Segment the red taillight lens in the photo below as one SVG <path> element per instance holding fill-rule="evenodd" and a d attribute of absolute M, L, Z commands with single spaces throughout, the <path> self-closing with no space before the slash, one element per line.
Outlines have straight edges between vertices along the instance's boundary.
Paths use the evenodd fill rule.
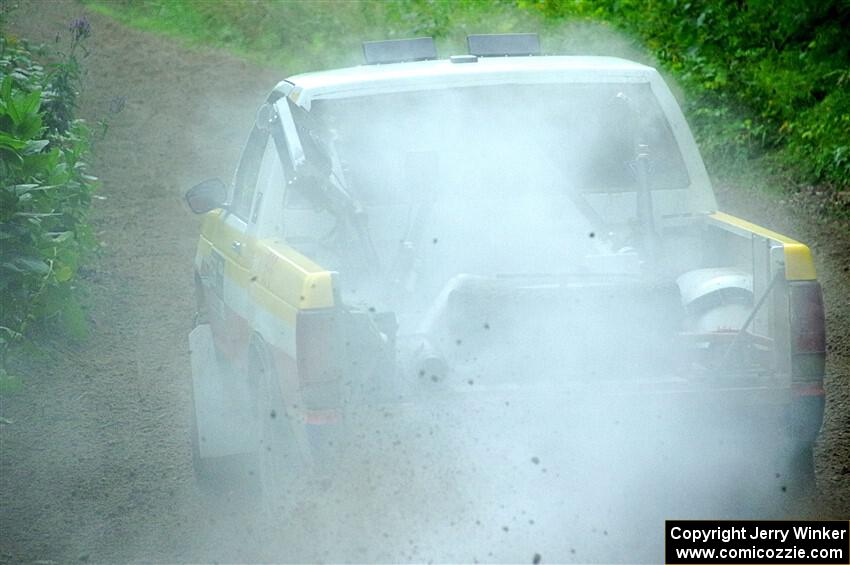
<path fill-rule="evenodd" d="M 790 302 L 790 320 L 791 332 L 790 336 L 792 359 L 792 377 L 796 380 L 808 380 L 822 378 L 824 373 L 826 341 L 823 299 L 820 285 L 817 281 L 789 282 Z"/>
<path fill-rule="evenodd" d="M 296 350 L 299 379 L 302 386 L 314 383 L 321 383 L 337 380 L 340 376 L 341 359 L 339 313 L 335 310 L 302 310 L 297 314 L 296 331 Z"/>
<path fill-rule="evenodd" d="M 794 353 L 825 353 L 825 329 L 823 300 L 820 284 L 816 282 L 790 283 L 791 313 L 791 341 Z"/>

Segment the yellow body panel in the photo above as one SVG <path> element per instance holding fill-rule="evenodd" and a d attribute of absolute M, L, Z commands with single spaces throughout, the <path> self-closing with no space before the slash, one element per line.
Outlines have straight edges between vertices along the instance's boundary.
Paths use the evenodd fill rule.
<path fill-rule="evenodd" d="M 228 259 L 225 263 L 225 276 L 234 284 L 247 290 L 252 301 L 259 307 L 290 324 L 294 324 L 298 310 L 334 307 L 333 273 L 324 269 L 290 247 L 275 239 L 259 239 L 244 234 L 224 222 L 226 212 L 219 210 L 208 213 L 204 220 L 198 254 L 202 257 L 208 255 L 214 247 Z M 777 242 L 782 245 L 785 261 L 786 280 L 816 280 L 816 273 L 810 250 L 806 245 L 778 233 L 722 212 L 715 212 L 710 217 L 715 221 Z M 230 241 L 242 241 L 242 250 L 239 254 L 230 247 Z"/>
<path fill-rule="evenodd" d="M 722 212 L 716 212 L 710 216 L 717 221 L 775 241 L 782 245 L 785 259 L 785 270 L 786 280 L 792 281 L 799 280 L 816 280 L 816 273 L 810 250 L 807 246 L 795 240 L 752 223 Z"/>
<path fill-rule="evenodd" d="M 268 289 L 277 296 L 299 309 L 329 308 L 334 305 L 332 281 L 332 273 L 322 268 L 291 248 L 273 240 L 256 240 L 257 251 L 256 264 L 257 284 Z"/>
<path fill-rule="evenodd" d="M 334 307 L 333 275 L 293 249 L 274 239 L 259 239 L 242 233 L 224 222 L 226 212 L 217 210 L 207 214 L 204 220 L 198 251 L 200 258 L 208 255 L 214 248 L 226 258 L 224 273 L 231 283 L 246 290 L 254 304 L 281 319 L 293 325 L 298 310 Z M 240 241 L 242 245 L 240 254 L 232 249 L 230 243 L 234 241 Z"/>

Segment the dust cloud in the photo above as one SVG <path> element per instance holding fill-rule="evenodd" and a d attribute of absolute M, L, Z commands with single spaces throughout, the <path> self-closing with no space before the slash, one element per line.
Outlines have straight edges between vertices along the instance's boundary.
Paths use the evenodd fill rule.
<path fill-rule="evenodd" d="M 393 369 L 361 362 L 346 368 L 345 429 L 328 441 L 333 448 L 295 509 L 267 520 L 264 540 L 273 561 L 558 562 L 659 561 L 664 518 L 773 517 L 782 511 L 784 469 L 752 422 L 726 407 L 721 397 L 675 392 L 708 388 L 680 334 L 689 322 L 676 277 L 700 267 L 693 231 L 681 230 L 660 242 L 672 216 L 700 215 L 713 200 L 707 182 L 684 163 L 664 113 L 646 83 L 617 82 L 468 85 L 442 89 L 314 100 L 308 112 L 290 103 L 309 158 L 320 159 L 368 219 L 367 237 L 310 200 L 308 188 L 293 188 L 283 207 L 283 235 L 297 250 L 337 273 L 342 302 L 354 312 L 391 316 L 396 357 Z M 652 191 L 653 217 L 640 217 L 640 191 Z M 642 147 L 650 152 L 648 179 L 642 188 L 638 157 Z M 375 323 L 351 330 L 350 341 L 369 342 Z"/>
<path fill-rule="evenodd" d="M 0 562 L 661 562 L 662 519 L 799 516 L 803 505 L 791 500 L 780 452 L 759 430 L 779 429 L 776 422 L 752 420 L 719 397 L 693 406 L 673 394 L 645 394 L 654 386 L 716 383 L 691 366 L 678 330 L 697 326 L 682 306 L 676 276 L 694 269 L 700 239 L 684 230 L 664 235 L 660 262 L 649 268 L 636 218 L 636 191 L 601 189 L 637 181 L 636 169 L 615 164 L 634 160 L 634 138 L 625 131 L 635 107 L 651 117 L 640 92 L 616 86 L 575 98 L 539 88 L 483 92 L 436 91 L 433 104 L 397 97 L 394 105 L 371 107 L 368 99 L 316 101 L 317 136 L 339 152 L 341 177 L 366 209 L 379 269 L 363 264 L 363 245 L 347 226 L 335 240 L 335 219 L 296 199 L 281 214 L 295 230 L 301 214 L 314 241 L 287 239 L 326 268 L 337 269 L 344 304 L 376 322 L 391 311 L 398 317 L 393 374 L 363 376 L 352 370 L 347 382 L 364 386 L 345 406 L 344 435 L 326 437 L 329 456 L 313 466 L 311 484 L 288 511 L 268 511 L 252 457 L 223 462 L 215 473 L 197 481 L 191 468 L 192 388 L 186 335 L 194 309 L 191 269 L 200 224 L 181 205 L 185 188 L 207 177 L 229 178 L 258 106 L 283 72 L 255 67 L 221 53 L 200 52 L 88 11 L 94 31 L 80 113 L 95 125 L 109 97 L 126 96 L 126 107 L 98 142 L 94 169 L 103 181 L 95 222 L 103 250 L 81 276 L 91 291 L 91 339 L 85 344 L 49 342 L 57 351 L 24 359 L 19 374 L 30 376 L 22 393 L 3 398 L 3 415 L 0 466 Z M 806 213 L 795 215 L 750 191 L 726 187 L 727 208 L 820 247 L 819 273 L 831 305 L 828 427 L 820 443 L 818 514 L 847 516 L 847 407 L 846 273 L 840 226 L 813 228 Z M 541 33 L 547 53 L 616 55 L 651 64 L 632 42 L 586 24 Z M 11 28 L 18 37 L 50 43 L 82 9 L 76 1 L 22 2 Z M 676 223 L 663 215 L 711 208 L 656 169 L 650 173 L 658 230 Z M 602 130 L 623 143 L 619 150 L 581 128 L 584 119 L 609 120 Z M 495 19 L 469 30 L 487 32 L 505 24 Z M 380 39 L 381 33 L 350 40 L 356 58 L 360 39 Z M 660 155 L 658 142 L 648 140 L 651 159 Z M 374 368 L 388 365 L 371 353 Z"/>

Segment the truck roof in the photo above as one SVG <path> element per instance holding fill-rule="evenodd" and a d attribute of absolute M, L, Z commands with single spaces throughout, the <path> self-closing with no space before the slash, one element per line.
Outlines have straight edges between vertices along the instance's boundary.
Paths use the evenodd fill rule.
<path fill-rule="evenodd" d="M 596 56 L 524 56 L 520 57 L 480 57 L 472 62 L 454 62 L 448 59 L 360 66 L 295 75 L 278 84 L 276 89 L 289 94 L 291 99 L 301 106 L 309 109 L 311 101 L 318 98 L 337 98 L 406 91 L 494 84 L 567 82 L 646 82 L 658 73 L 651 67 L 621 58 Z"/>

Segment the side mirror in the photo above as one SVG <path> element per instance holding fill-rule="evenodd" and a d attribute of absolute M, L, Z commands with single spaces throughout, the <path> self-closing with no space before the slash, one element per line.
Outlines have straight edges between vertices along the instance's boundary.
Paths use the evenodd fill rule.
<path fill-rule="evenodd" d="M 191 210 L 197 214 L 202 214 L 218 208 L 224 207 L 227 196 L 227 189 L 224 183 L 218 178 L 206 180 L 196 185 L 187 191 L 185 198 Z"/>

